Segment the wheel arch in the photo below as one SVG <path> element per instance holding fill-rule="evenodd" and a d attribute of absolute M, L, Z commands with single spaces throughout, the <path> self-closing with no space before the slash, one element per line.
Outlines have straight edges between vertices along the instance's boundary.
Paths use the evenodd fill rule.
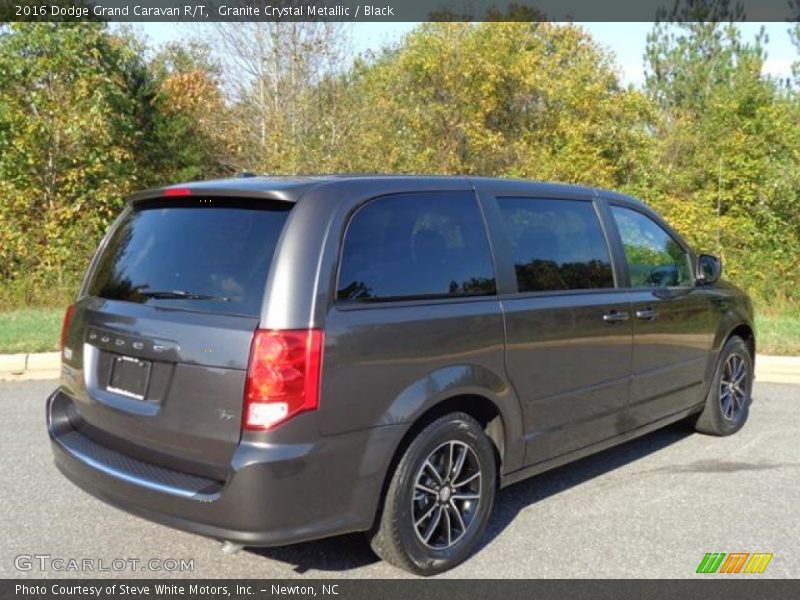
<path fill-rule="evenodd" d="M 490 394 L 471 392 L 459 392 L 452 394 L 426 406 L 413 420 L 395 448 L 383 478 L 379 499 L 376 505 L 372 521 L 375 524 L 380 518 L 386 494 L 397 465 L 408 447 L 422 429 L 441 416 L 456 412 L 463 412 L 474 418 L 481 426 L 494 447 L 498 477 L 498 485 L 504 466 L 508 465 L 509 457 L 514 463 L 514 458 L 508 455 L 515 452 L 513 440 L 509 439 L 511 427 L 499 404 L 490 398 Z"/>
<path fill-rule="evenodd" d="M 732 337 L 735 336 L 741 337 L 747 345 L 750 351 L 753 362 L 755 364 L 756 350 L 755 330 L 748 323 L 739 323 L 730 331 L 724 339 L 722 346 Z"/>
<path fill-rule="evenodd" d="M 756 356 L 756 343 L 754 327 L 750 321 L 731 315 L 731 317 L 725 321 L 725 327 L 720 327 L 716 336 L 706 369 L 706 382 L 705 393 L 707 394 L 713 378 L 714 377 L 721 353 L 725 345 L 732 336 L 739 336 L 744 340 L 750 350 L 753 366 L 755 366 Z"/>

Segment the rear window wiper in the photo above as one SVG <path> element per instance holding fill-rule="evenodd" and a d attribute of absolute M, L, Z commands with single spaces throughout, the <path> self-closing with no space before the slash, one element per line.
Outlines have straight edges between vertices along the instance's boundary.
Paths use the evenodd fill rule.
<path fill-rule="evenodd" d="M 158 299 L 205 300 L 212 300 L 224 302 L 230 302 L 231 298 L 222 296 L 194 293 L 181 290 L 136 290 L 136 292 L 148 298 Z"/>

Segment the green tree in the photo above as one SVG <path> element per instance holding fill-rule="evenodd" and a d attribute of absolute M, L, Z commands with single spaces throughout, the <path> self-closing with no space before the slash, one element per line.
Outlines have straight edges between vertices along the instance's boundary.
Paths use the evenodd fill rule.
<path fill-rule="evenodd" d="M 121 197 L 137 184 L 136 160 L 132 152 L 138 133 L 135 102 L 132 95 L 142 76 L 142 67 L 129 46 L 108 35 L 102 25 L 48 24 L 14 24 L 0 36 L 0 160 L 0 274 L 3 279 L 35 284 L 47 274 L 49 284 L 68 285 L 121 203 Z"/>
<path fill-rule="evenodd" d="M 694 14 L 694 22 L 658 23 L 648 38 L 646 57 L 646 91 L 659 107 L 659 117 L 654 132 L 657 150 L 648 195 L 643 196 L 660 209 L 696 246 L 723 254 L 728 275 L 763 298 L 773 298 L 778 294 L 797 301 L 799 239 L 796 207 L 799 195 L 797 104 L 778 82 L 762 76 L 766 39 L 762 32 L 751 42 L 744 41 L 734 21 L 742 17 L 740 9 L 725 0 L 707 3 L 694 0 L 680 4 L 671 14 L 673 18 L 687 19 Z"/>
<path fill-rule="evenodd" d="M 128 33 L 112 34 L 105 24 L 21 23 L 0 28 L 0 275 L 0 286 L 6 299 L 12 294 L 17 302 L 45 301 L 73 291 L 90 255 L 129 192 L 159 183 L 212 175 L 222 170 L 203 119 L 223 103 L 214 79 L 184 52 L 164 53 L 150 66 L 144 59 L 145 48 Z"/>
<path fill-rule="evenodd" d="M 348 171 L 459 173 L 535 178 L 620 187 L 633 182 L 640 163 L 634 157 L 647 146 L 648 101 L 639 92 L 621 89 L 611 56 L 600 48 L 581 27 L 543 23 L 429 23 L 418 26 L 399 46 L 372 59 L 357 62 L 348 90 L 350 111 L 357 116 L 358 127 L 346 142 L 347 151 L 339 155 L 337 169 Z"/>
<path fill-rule="evenodd" d="M 790 37 L 796 49 L 800 52 L 800 0 L 790 0 L 790 6 L 792 7 L 794 24 L 789 31 Z M 792 72 L 794 79 L 793 83 L 796 87 L 800 87 L 800 61 L 795 61 L 792 65 Z"/>
<path fill-rule="evenodd" d="M 236 125 L 227 107 L 221 87 L 222 68 L 213 58 L 210 47 L 202 41 L 191 40 L 183 43 L 171 43 L 160 49 L 148 67 L 153 80 L 154 94 L 149 104 L 152 110 L 152 131 L 145 141 L 147 147 L 141 156 L 148 170 L 148 178 L 154 184 L 219 177 L 234 174 L 239 155 L 244 151 L 235 137 Z"/>

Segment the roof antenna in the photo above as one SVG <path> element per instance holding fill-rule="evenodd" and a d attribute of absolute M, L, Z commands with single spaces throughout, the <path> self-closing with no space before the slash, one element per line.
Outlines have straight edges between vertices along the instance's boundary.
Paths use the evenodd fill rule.
<path fill-rule="evenodd" d="M 722 189 L 723 167 L 723 160 L 721 156 L 719 159 L 718 184 L 717 209 L 717 224 L 716 238 L 717 248 L 717 255 L 722 256 L 721 233 L 721 199 Z"/>
<path fill-rule="evenodd" d="M 239 178 L 250 178 L 258 176 L 254 173 L 250 171 L 246 170 L 242 170 L 238 175 Z"/>

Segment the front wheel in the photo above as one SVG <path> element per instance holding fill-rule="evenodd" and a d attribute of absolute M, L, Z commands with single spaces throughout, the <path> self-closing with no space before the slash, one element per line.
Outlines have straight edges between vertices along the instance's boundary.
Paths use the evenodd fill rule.
<path fill-rule="evenodd" d="M 374 528 L 368 534 L 372 548 L 381 558 L 396 566 L 420 575 L 431 575 L 450 569 L 468 558 L 479 542 L 486 528 L 494 500 L 497 474 L 494 448 L 477 421 L 465 413 L 452 413 L 439 418 L 426 426 L 408 446 L 398 464 L 387 491 L 382 512 Z"/>
<path fill-rule="evenodd" d="M 733 335 L 726 343 L 721 351 L 715 374 L 708 393 L 705 406 L 697 421 L 695 426 L 698 431 L 709 434 L 723 436 L 730 435 L 742 428 L 748 417 L 754 376 L 753 358 L 749 348 L 743 339 Z"/>

